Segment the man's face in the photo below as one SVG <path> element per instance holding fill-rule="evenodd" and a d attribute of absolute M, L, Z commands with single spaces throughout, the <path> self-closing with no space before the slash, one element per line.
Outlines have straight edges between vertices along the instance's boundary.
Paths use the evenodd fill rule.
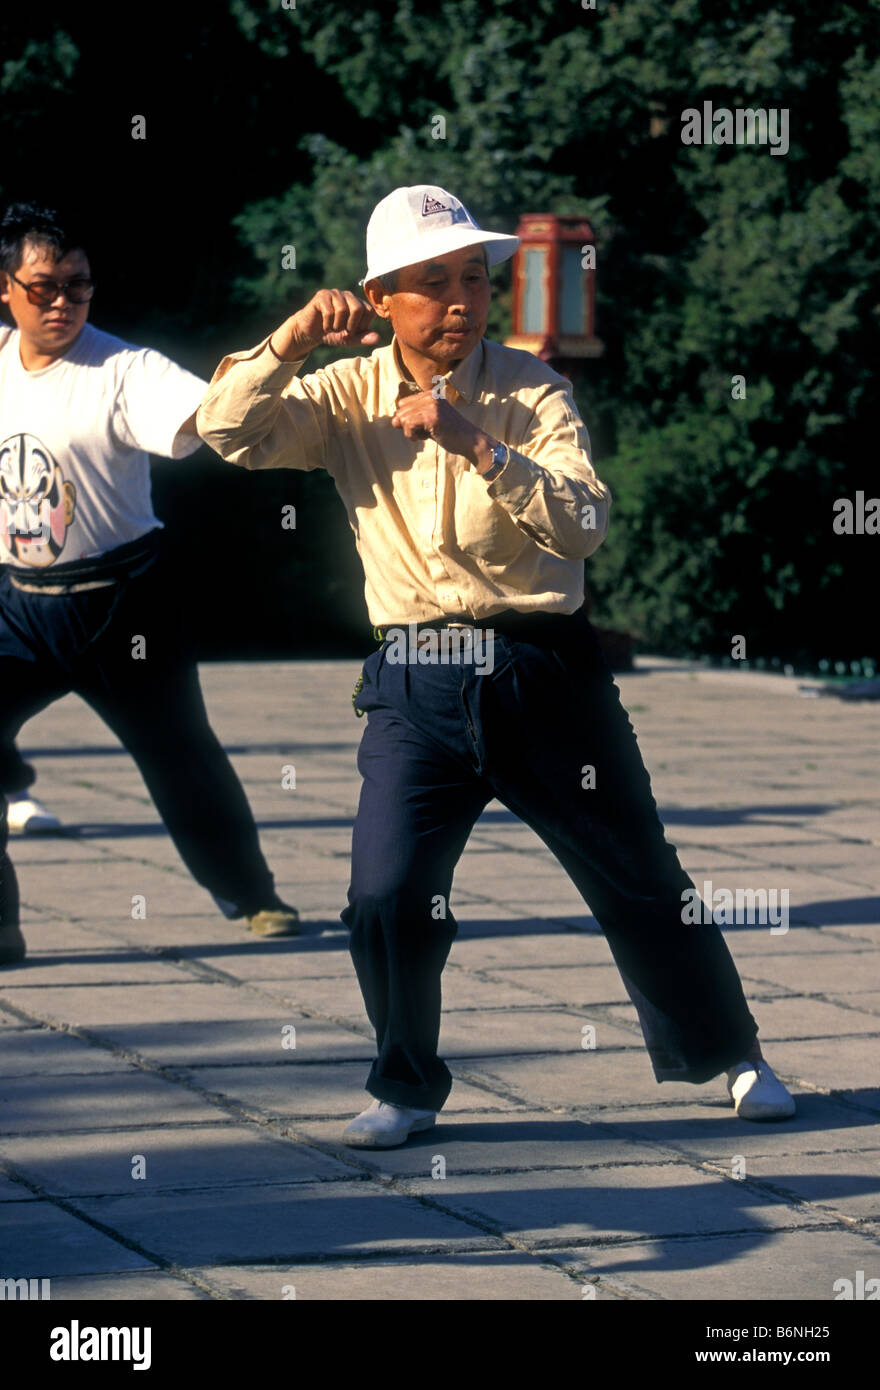
<path fill-rule="evenodd" d="M 60 356 L 72 345 L 88 318 L 89 303 L 73 304 L 60 291 L 49 305 L 35 305 L 30 303 L 25 289 L 7 274 L 0 271 L 0 299 L 7 304 L 20 331 L 32 351 L 50 357 Z M 21 264 L 14 272 L 19 281 L 28 284 L 48 279 L 61 283 L 79 277 L 90 278 L 89 262 L 83 250 L 73 250 L 59 260 L 53 261 L 49 250 L 26 241 Z"/>
<path fill-rule="evenodd" d="M 486 330 L 491 289 L 482 246 L 476 245 L 451 252 L 437 258 L 402 268 L 398 273 L 396 292 L 390 296 L 384 294 L 378 281 L 371 282 L 366 292 L 379 315 L 390 319 L 396 336 L 404 347 L 436 364 L 444 374 L 454 361 L 466 357 L 476 346 Z"/>

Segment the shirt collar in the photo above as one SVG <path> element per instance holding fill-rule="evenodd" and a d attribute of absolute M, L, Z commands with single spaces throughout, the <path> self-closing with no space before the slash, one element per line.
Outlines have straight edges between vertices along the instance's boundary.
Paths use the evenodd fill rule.
<path fill-rule="evenodd" d="M 477 345 L 468 356 L 458 363 L 454 370 L 443 375 L 447 385 L 447 393 L 445 398 L 453 404 L 460 399 L 469 404 L 479 395 L 479 383 L 482 373 L 485 351 L 483 338 Z M 400 356 L 398 340 L 394 334 L 388 360 L 390 365 L 389 382 L 391 399 L 396 401 L 399 383 L 408 378 Z"/>

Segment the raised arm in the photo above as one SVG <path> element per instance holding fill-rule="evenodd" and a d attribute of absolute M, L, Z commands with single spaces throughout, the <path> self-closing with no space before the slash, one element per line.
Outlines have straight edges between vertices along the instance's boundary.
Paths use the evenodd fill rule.
<path fill-rule="evenodd" d="M 226 356 L 218 367 L 196 414 L 197 433 L 225 459 L 250 469 L 280 467 L 308 469 L 324 466 L 328 439 L 325 407 L 319 392 L 303 381 L 295 394 L 287 389 L 312 348 L 322 345 L 342 347 L 357 344 L 371 346 L 379 341 L 379 334 L 367 328 L 374 312 L 367 303 L 348 291 L 325 289 L 318 291 L 305 307 L 284 321 L 267 340 L 254 349 Z"/>

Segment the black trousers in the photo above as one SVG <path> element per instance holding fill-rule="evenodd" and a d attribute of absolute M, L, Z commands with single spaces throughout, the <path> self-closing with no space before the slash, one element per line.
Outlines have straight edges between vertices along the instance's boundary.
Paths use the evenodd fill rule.
<path fill-rule="evenodd" d="M 363 782 L 354 832 L 351 886 L 343 919 L 368 1015 L 375 1029 L 378 1053 L 366 1085 L 373 1097 L 401 1105 L 439 1110 L 452 1087 L 449 1070 L 437 1054 L 441 1007 L 441 974 L 458 927 L 449 904 L 455 868 L 476 819 L 494 796 L 538 833 L 570 876 L 600 924 L 638 1015 L 656 1079 L 703 1083 L 746 1056 L 758 1035 L 733 962 L 718 926 L 684 924 L 682 894 L 694 887 L 665 836 L 631 724 L 588 619 L 580 613 L 523 626 L 522 635 L 494 636 L 494 669 L 478 674 L 477 664 L 412 664 L 386 643 L 366 661 L 357 706 L 369 716 L 357 759 Z"/>
<path fill-rule="evenodd" d="M 161 556 L 144 575 L 108 587 L 56 596 L 19 591 L 12 583 L 7 569 L 0 573 L 0 793 L 21 790 L 34 776 L 13 745 L 22 723 L 69 691 L 80 695 L 114 732 L 134 758 L 160 814 L 182 858 L 196 880 L 213 894 L 228 917 L 247 915 L 277 903 L 272 874 L 260 850 L 256 828 L 243 788 L 208 722 L 195 663 L 180 618 L 180 604 Z M 7 849 L 6 815 L 0 817 L 0 923 L 17 921 L 17 888 Z"/>

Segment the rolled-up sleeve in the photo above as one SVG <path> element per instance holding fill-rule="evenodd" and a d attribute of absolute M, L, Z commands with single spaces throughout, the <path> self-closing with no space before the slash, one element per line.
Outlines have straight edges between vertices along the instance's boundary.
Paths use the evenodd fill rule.
<path fill-rule="evenodd" d="M 326 466 L 330 434 L 327 403 L 320 388 L 320 373 L 302 380 L 295 376 L 305 361 L 281 362 L 272 351 L 267 340 L 250 350 L 229 355 L 222 360 L 212 378 L 197 413 L 196 426 L 200 437 L 226 460 L 249 469 L 292 468 L 306 471 Z"/>
<path fill-rule="evenodd" d="M 565 559 L 587 558 L 597 550 L 607 534 L 612 497 L 609 488 L 599 480 L 592 466 L 589 433 L 574 404 L 570 383 L 549 383 L 537 402 L 529 426 L 515 448 L 511 447 L 508 461 L 499 476 L 488 485 L 489 495 L 507 510 L 516 525 L 550 553 Z"/>

